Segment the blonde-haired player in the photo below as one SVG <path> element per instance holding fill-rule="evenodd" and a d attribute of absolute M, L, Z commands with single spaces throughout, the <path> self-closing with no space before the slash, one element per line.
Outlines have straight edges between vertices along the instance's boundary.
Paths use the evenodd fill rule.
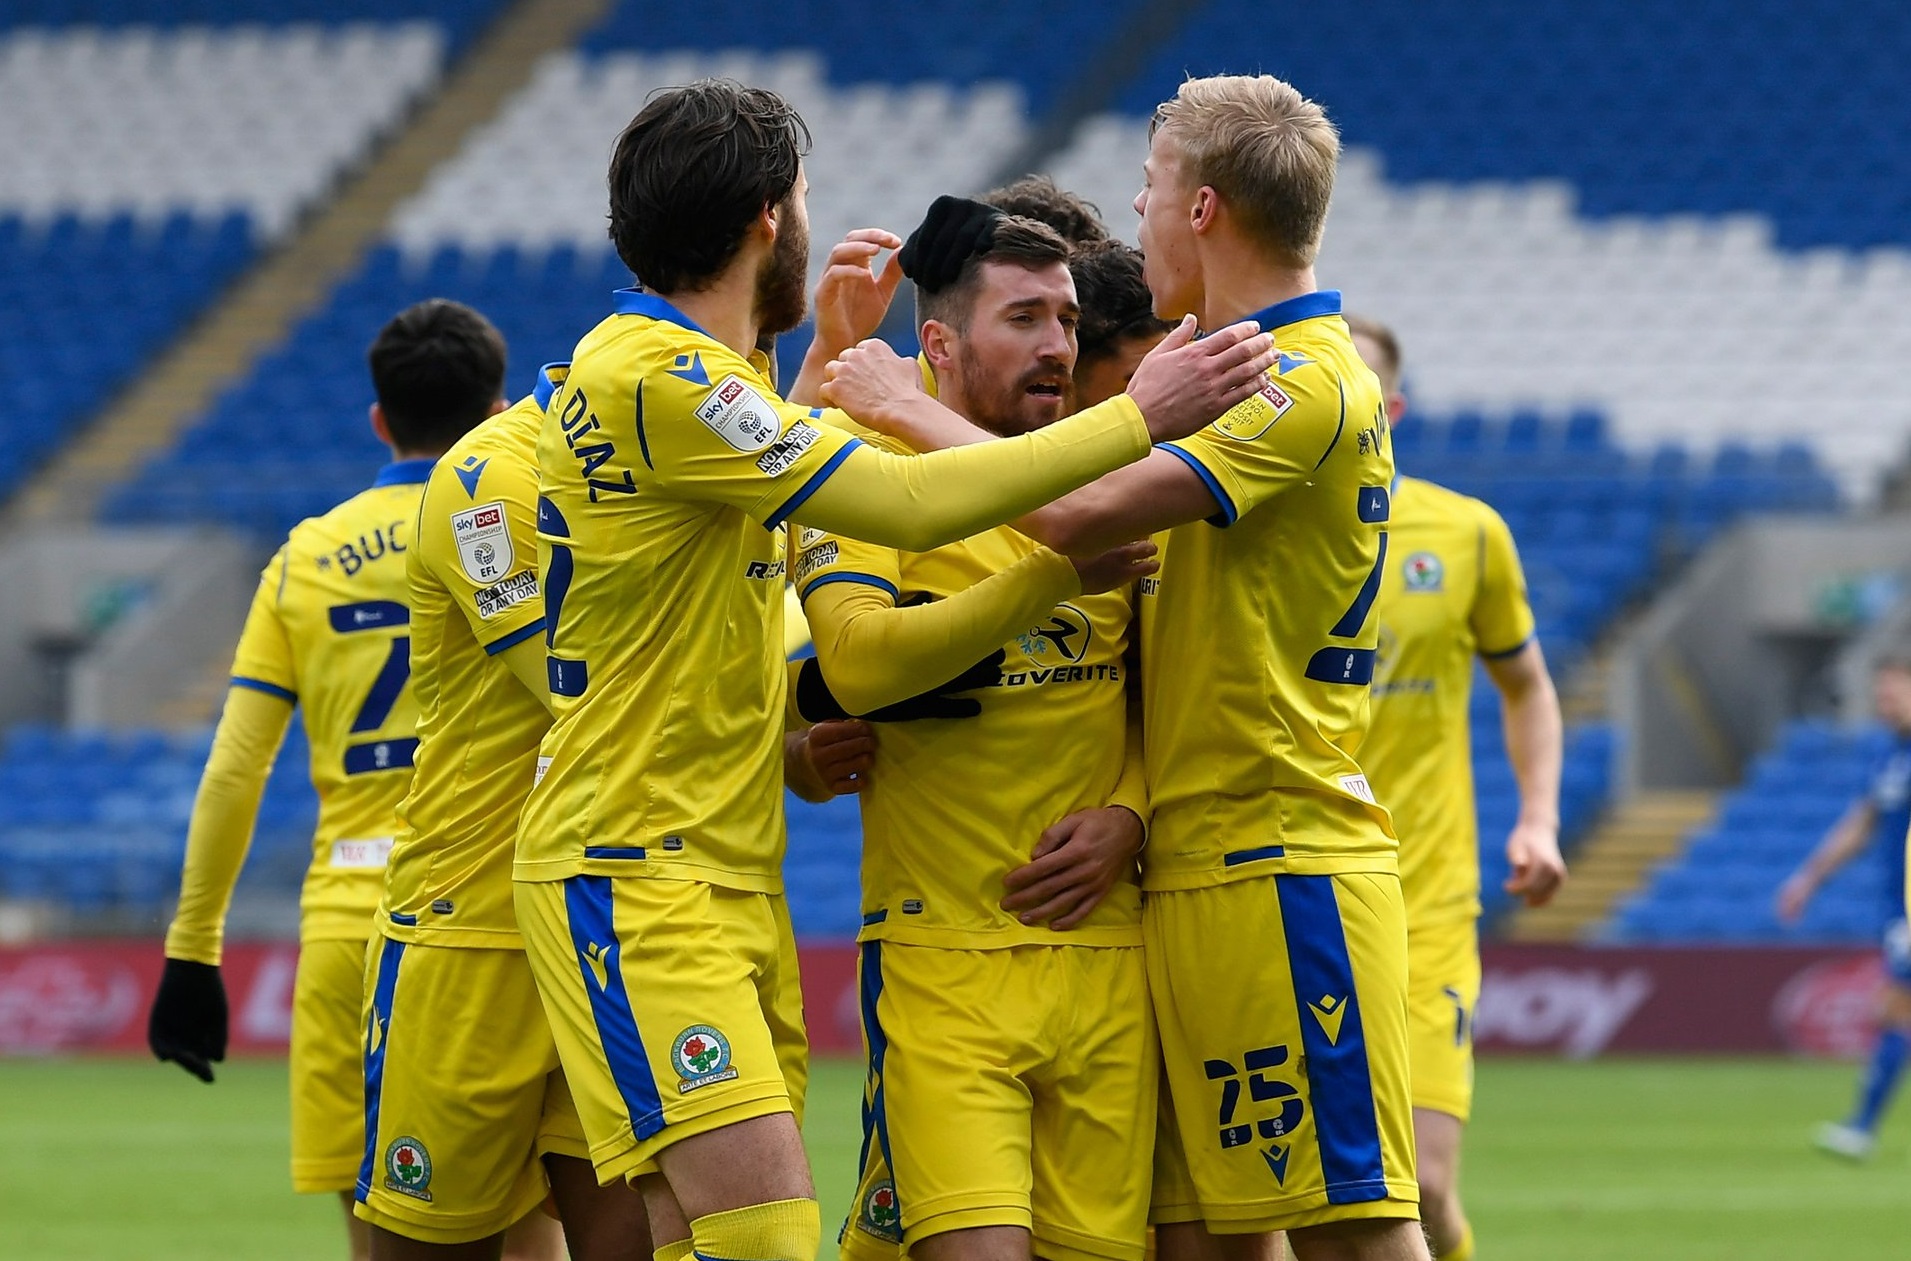
<path fill-rule="evenodd" d="M 1381 636 L 1369 730 L 1359 756 L 1378 797 L 1395 818 L 1408 927 L 1410 1049 L 1417 1163 L 1423 1216 L 1436 1256 L 1461 1261 L 1474 1255 L 1473 1235 L 1458 1197 L 1458 1158 L 1473 1094 L 1472 1021 L 1482 975 L 1477 936 L 1480 871 L 1470 749 L 1469 706 L 1476 658 L 1501 694 L 1507 749 L 1520 790 L 1521 811 L 1505 846 L 1512 873 L 1506 887 L 1534 906 L 1549 901 L 1566 874 L 1557 839 L 1562 730 L 1557 697 L 1538 641 L 1514 542 L 1504 520 L 1486 504 L 1423 480 L 1402 476 L 1394 483 L 1389 555 L 1378 602 Z M 1391 331 L 1374 321 L 1349 317 L 1356 347 L 1381 380 L 1391 418 L 1404 413 L 1398 344 Z"/>
<path fill-rule="evenodd" d="M 774 92 L 711 79 L 655 95 L 616 142 L 610 175 L 612 239 L 643 288 L 615 294 L 611 314 L 580 341 L 539 440 L 539 547 L 554 720 L 520 827 L 515 873 L 518 922 L 600 1179 L 640 1178 L 661 1261 L 700 1255 L 725 1261 L 811 1261 L 821 1238 L 820 1216 L 798 1126 L 807 1069 L 794 943 L 780 881 L 784 833 L 778 753 L 787 690 L 782 648 L 783 523 L 793 520 L 896 546 L 928 549 L 992 526 L 1147 452 L 1154 438 L 1191 432 L 1253 389 L 1271 355 L 1267 339 L 1242 326 L 1195 344 L 1188 330 L 1138 368 L 1127 396 L 1033 434 L 930 457 L 896 456 L 863 445 L 828 414 L 778 399 L 758 337 L 795 327 L 806 312 L 807 230 L 801 118 Z"/>
<path fill-rule="evenodd" d="M 1313 269 L 1338 163 L 1338 136 L 1321 109 L 1284 82 L 1263 76 L 1191 79 L 1157 112 L 1138 209 L 1147 282 L 1159 317 L 1197 316 L 1206 328 L 1247 316 L 1273 332 L 1281 353 L 1258 393 L 1210 426 L 1023 518 L 1031 534 L 1066 554 L 1083 554 L 1166 530 L 1160 578 L 1142 583 L 1142 665 L 1151 837 L 1143 856 L 1145 941 L 1168 1084 L 1157 1151 L 1155 1211 L 1163 1253 L 1261 1253 L 1271 1232 L 1286 1230 L 1299 1257 L 1425 1258 L 1417 1216 L 1407 1052 L 1406 928 L 1393 830 L 1354 757 L 1368 723 L 1368 690 L 1378 638 L 1373 609 L 1386 559 L 1392 459 L 1389 421 L 1379 383 L 1355 351 L 1336 292 L 1317 290 Z M 872 355 L 836 375 L 830 397 L 854 401 L 859 417 L 922 448 L 973 440 L 975 430 L 924 396 L 908 392 L 912 366 Z"/>

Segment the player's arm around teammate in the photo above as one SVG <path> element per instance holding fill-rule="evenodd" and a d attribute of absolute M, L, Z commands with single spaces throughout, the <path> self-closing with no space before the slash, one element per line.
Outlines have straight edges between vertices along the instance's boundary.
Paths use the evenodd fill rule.
<path fill-rule="evenodd" d="M 1272 350 L 1248 325 L 1143 366 L 1129 398 L 1046 431 L 942 458 L 896 457 L 862 446 L 828 420 L 775 398 L 758 338 L 801 320 L 807 251 L 800 120 L 775 94 L 709 82 L 658 95 L 619 139 L 611 177 L 613 238 L 645 288 L 618 295 L 616 313 L 581 342 L 540 444 L 540 550 L 553 554 L 547 647 L 558 717 L 544 748 L 550 768 L 528 801 L 517 861 L 519 917 L 548 1008 L 564 1008 L 565 1059 L 601 1176 L 640 1173 L 665 1248 L 744 1261 L 808 1261 L 820 1231 L 796 1120 L 803 1071 L 787 927 L 775 867 L 783 846 L 773 766 L 785 678 L 771 639 L 778 555 L 762 529 L 793 517 L 893 545 L 932 547 L 998 523 L 1145 451 L 1152 438 L 1193 429 L 1252 389 Z M 704 954 L 690 929 L 713 922 L 688 904 L 698 899 L 751 909 L 754 953 Z M 667 1098 L 619 1093 L 613 1060 L 647 1081 L 681 1079 Z M 635 916 L 676 915 L 682 934 L 644 933 Z M 642 1011 L 592 1007 L 589 995 L 614 992 Z M 620 969 L 642 963 L 645 984 L 624 986 Z M 702 669 L 695 697 L 677 689 Z"/>
<path fill-rule="evenodd" d="M 1143 859 L 1151 978 L 1171 1091 L 1155 1191 L 1163 1253 L 1266 1248 L 1269 1231 L 1284 1229 L 1301 1258 L 1418 1258 L 1427 1255 L 1417 1224 L 1405 1015 L 1406 935 L 1391 830 L 1349 751 L 1359 743 L 1377 638 L 1371 604 L 1385 549 L 1392 457 L 1379 386 L 1354 354 L 1335 293 L 1318 291 L 1312 268 L 1332 187 L 1338 140 L 1321 110 L 1275 79 L 1190 80 L 1158 113 L 1137 205 L 1147 280 L 1158 316 L 1198 315 L 1209 328 L 1247 311 L 1276 332 L 1282 355 L 1261 393 L 1194 438 L 1173 442 L 1018 522 L 1050 547 L 1076 552 L 1170 529 L 1159 584 L 1142 598 L 1151 838 Z M 859 352 L 844 357 L 824 396 L 865 410 L 867 422 L 924 446 L 948 441 L 948 425 L 881 362 L 844 392 Z M 1288 733 L 1270 752 L 1266 730 Z M 1306 1074 L 1287 1068 L 1301 1051 Z"/>

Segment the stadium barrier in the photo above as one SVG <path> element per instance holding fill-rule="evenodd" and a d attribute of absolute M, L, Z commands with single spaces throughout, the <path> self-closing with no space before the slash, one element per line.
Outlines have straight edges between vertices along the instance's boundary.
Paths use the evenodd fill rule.
<path fill-rule="evenodd" d="M 1842 948 L 1616 948 L 1490 946 L 1485 950 L 1483 991 L 1473 1021 L 1480 1050 L 1584 1058 L 1611 1053 L 1766 1053 L 1850 1057 L 1867 1050 L 1881 968 L 1876 953 Z M 144 1051 L 146 1012 L 162 966 L 158 942 L 82 940 L 0 948 L 0 1055 Z M 234 1054 L 280 1054 L 286 1046 L 297 949 L 293 944 L 239 944 L 227 948 L 224 969 L 231 1009 L 231 1049 Z M 860 1051 L 854 945 L 818 942 L 800 948 L 812 1048 L 826 1055 Z"/>

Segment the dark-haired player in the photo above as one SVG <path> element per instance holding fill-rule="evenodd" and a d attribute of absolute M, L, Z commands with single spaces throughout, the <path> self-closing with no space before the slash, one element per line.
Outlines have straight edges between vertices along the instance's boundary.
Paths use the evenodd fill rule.
<path fill-rule="evenodd" d="M 1050 546 L 1078 554 L 1167 530 L 1159 579 L 1144 582 L 1140 611 L 1151 839 L 1143 853 L 1144 933 L 1168 1085 L 1157 1152 L 1154 1213 L 1163 1255 L 1261 1255 L 1272 1232 L 1286 1231 L 1297 1256 L 1424 1261 L 1413 1154 L 1406 1010 L 1406 928 L 1393 830 L 1354 756 L 1368 722 L 1368 691 L 1378 639 L 1373 609 L 1385 563 L 1392 454 L 1385 403 L 1340 314 L 1340 294 L 1317 289 L 1314 268 L 1336 172 L 1339 136 L 1319 106 L 1269 75 L 1190 79 L 1157 112 L 1136 212 L 1155 313 L 1215 325 L 1248 312 L 1275 331 L 1281 354 L 1258 394 L 1191 439 L 1161 444 L 1149 458 L 1108 475 L 1019 523 Z M 839 369 L 829 396 L 856 405 L 870 424 L 926 450 L 972 439 L 974 430 L 914 391 L 912 366 L 872 352 Z"/>
<path fill-rule="evenodd" d="M 1111 239 L 1079 244 L 1068 259 L 1082 313 L 1077 329 L 1078 354 L 1073 377 L 1077 405 L 1086 408 L 1124 391 L 1137 366 L 1173 327 L 1153 313 L 1153 300 L 1144 276 L 1142 254 L 1120 241 Z"/>
<path fill-rule="evenodd" d="M 296 705 L 305 723 L 320 811 L 301 901 L 300 950 L 291 1030 L 292 1174 L 296 1191 L 338 1193 L 346 1207 L 355 1257 L 368 1255 L 364 1228 L 350 1217 L 351 1195 L 364 1151 L 364 1104 L 359 1037 L 366 948 L 403 797 L 411 783 L 418 709 L 410 680 L 410 639 L 406 563 L 425 482 L 436 459 L 465 432 L 502 408 L 505 343 L 477 311 L 434 299 L 407 309 L 387 323 L 370 350 L 372 428 L 394 455 L 367 490 L 294 528 L 261 577 L 236 654 L 230 688 L 192 814 L 179 905 L 166 940 L 167 966 L 151 1013 L 149 1040 L 155 1052 L 211 1082 L 211 1064 L 225 1055 L 227 1008 L 219 970 L 224 919 L 250 840 L 265 782 Z"/>
<path fill-rule="evenodd" d="M 846 1259 L 895 1257 L 898 1243 L 928 1261 L 1077 1256 L 1139 1261 L 1144 1245 L 1157 1070 L 1140 943 L 1140 899 L 1133 858 L 1143 839 L 1139 734 L 1127 725 L 1126 653 L 1135 579 L 1154 570 L 1150 544 L 1074 564 L 1005 526 L 926 552 L 884 547 L 817 530 L 804 531 L 796 572 L 829 686 L 856 713 L 891 702 L 1001 649 L 1003 679 L 983 695 L 980 717 L 884 731 L 881 772 L 863 795 L 862 1017 L 870 1055 L 861 1185 L 841 1245 Z M 1067 244 L 1043 223 L 1004 217 L 946 287 L 917 289 L 921 341 L 944 403 L 997 436 L 1035 431 L 1065 416 L 1077 313 Z M 1003 905 L 1007 876 L 1028 864 L 1031 848 L 1068 870 L 1078 862 L 1102 878 L 1058 904 L 1020 915 Z M 990 791 L 975 792 L 976 773 L 994 767 Z"/>
<path fill-rule="evenodd" d="M 1009 215 L 1035 220 L 1052 228 L 1073 248 L 1108 240 L 1108 233 L 1097 208 L 1074 193 L 1061 188 L 1047 175 L 1027 175 L 981 196 L 980 201 Z"/>
<path fill-rule="evenodd" d="M 790 520 L 923 551 L 989 527 L 1147 453 L 1155 439 L 1191 431 L 1254 389 L 1273 352 L 1246 325 L 1194 343 L 1190 329 L 1139 369 L 1127 396 L 1033 434 L 926 457 L 890 455 L 858 442 L 829 414 L 788 404 L 776 396 L 759 336 L 793 327 L 804 315 L 808 235 L 801 162 L 808 136 L 797 114 L 772 92 L 707 80 L 656 95 L 617 140 L 610 173 L 612 239 L 643 288 L 618 292 L 611 315 L 577 345 L 569 377 L 552 401 L 540 444 L 539 553 L 554 720 L 521 825 L 515 871 L 519 924 L 600 1179 L 640 1177 L 661 1261 L 697 1254 L 726 1261 L 812 1261 L 820 1238 L 819 1214 L 796 1120 L 807 1071 L 793 939 L 781 891 L 784 524 Z"/>

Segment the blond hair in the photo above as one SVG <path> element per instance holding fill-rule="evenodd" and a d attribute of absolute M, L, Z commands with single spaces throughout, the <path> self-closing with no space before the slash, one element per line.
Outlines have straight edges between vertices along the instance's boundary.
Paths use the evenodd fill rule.
<path fill-rule="evenodd" d="M 1309 267 L 1317 256 L 1331 198 L 1339 152 L 1339 135 L 1322 108 L 1281 79 L 1263 75 L 1192 78 L 1182 83 L 1175 97 L 1156 109 L 1150 135 L 1165 134 L 1178 146 L 1197 185 L 1213 187 L 1249 231 L 1291 268 Z"/>

